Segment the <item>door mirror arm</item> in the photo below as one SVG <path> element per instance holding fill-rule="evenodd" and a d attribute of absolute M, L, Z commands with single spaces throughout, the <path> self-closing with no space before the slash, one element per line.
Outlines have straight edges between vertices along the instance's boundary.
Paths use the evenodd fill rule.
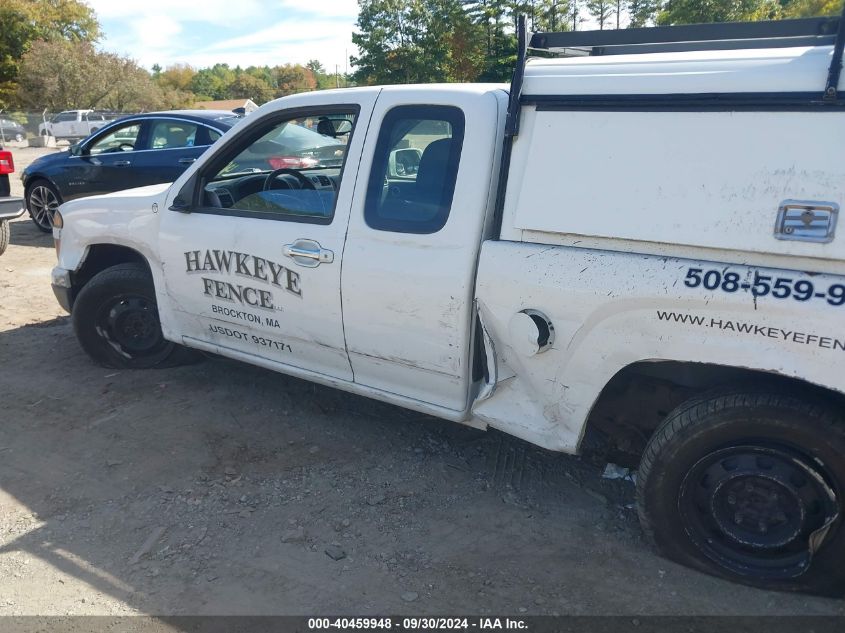
<path fill-rule="evenodd" d="M 187 214 L 191 213 L 190 205 L 180 196 L 182 195 L 178 195 L 174 198 L 173 202 L 169 208 L 169 210 Z"/>
<path fill-rule="evenodd" d="M 192 207 L 192 203 L 197 180 L 195 176 L 190 178 L 183 186 L 179 192 L 175 197 L 169 209 L 169 210 L 187 214 L 191 213 Z"/>

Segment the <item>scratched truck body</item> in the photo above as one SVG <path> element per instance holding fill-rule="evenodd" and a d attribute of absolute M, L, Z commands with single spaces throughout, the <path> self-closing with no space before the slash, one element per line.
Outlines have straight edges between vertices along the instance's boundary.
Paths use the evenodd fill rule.
<path fill-rule="evenodd" d="M 52 277 L 58 300 L 71 312 L 79 340 L 93 359 L 110 366 L 140 368 L 178 362 L 190 348 L 218 354 L 483 429 L 493 427 L 554 451 L 574 453 L 596 446 L 638 470 L 639 515 L 645 531 L 663 554 L 704 571 L 759 586 L 842 594 L 845 535 L 841 517 L 845 492 L 845 430 L 842 417 L 845 347 L 845 240 L 835 232 L 839 208 L 845 198 L 845 113 L 837 89 L 838 19 L 616 33 L 534 34 L 532 47 L 579 55 L 520 60 L 513 84 L 379 87 L 301 94 L 271 102 L 237 125 L 176 182 L 63 204 L 54 231 L 60 259 Z"/>

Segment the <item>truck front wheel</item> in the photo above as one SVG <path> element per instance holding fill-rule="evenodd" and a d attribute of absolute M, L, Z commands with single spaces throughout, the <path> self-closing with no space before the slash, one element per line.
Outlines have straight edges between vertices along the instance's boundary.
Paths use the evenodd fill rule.
<path fill-rule="evenodd" d="M 192 359 L 188 351 L 165 339 L 162 335 L 152 277 L 144 265 L 136 263 L 125 263 L 108 268 L 95 275 L 82 289 L 73 304 L 72 320 L 75 333 L 84 351 L 99 364 L 110 368 L 131 369 L 171 366 Z"/>
<path fill-rule="evenodd" d="M 658 549 L 669 558 L 708 573 L 761 588 L 804 591 L 841 597 L 845 591 L 845 536 L 843 499 L 845 492 L 845 422 L 834 407 L 774 391 L 724 391 L 689 401 L 672 412 L 650 441 L 640 465 L 637 490 L 641 525 Z"/>

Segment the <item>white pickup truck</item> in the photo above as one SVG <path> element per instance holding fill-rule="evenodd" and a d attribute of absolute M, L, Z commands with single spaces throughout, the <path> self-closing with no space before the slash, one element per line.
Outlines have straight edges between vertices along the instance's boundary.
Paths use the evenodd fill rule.
<path fill-rule="evenodd" d="M 39 124 L 39 135 L 46 136 L 52 136 L 58 140 L 67 139 L 83 139 L 120 116 L 113 114 L 86 109 L 84 110 L 72 110 L 60 112 L 44 123 Z"/>
<path fill-rule="evenodd" d="M 639 512 L 644 530 L 665 556 L 713 574 L 762 587 L 842 594 L 845 583 L 845 417 L 841 414 L 845 389 L 845 237 L 835 234 L 839 210 L 845 199 L 845 101 L 838 92 L 843 36 L 836 19 L 534 35 L 530 45 L 544 56 L 519 61 L 512 85 L 440 85 L 371 87 L 300 94 L 269 103 L 234 127 L 175 182 L 65 203 L 53 223 L 59 258 L 52 283 L 83 347 L 99 364 L 140 369 L 177 362 L 193 347 L 472 426 L 498 429 L 551 450 L 570 453 L 601 446 L 619 461 L 638 467 Z"/>

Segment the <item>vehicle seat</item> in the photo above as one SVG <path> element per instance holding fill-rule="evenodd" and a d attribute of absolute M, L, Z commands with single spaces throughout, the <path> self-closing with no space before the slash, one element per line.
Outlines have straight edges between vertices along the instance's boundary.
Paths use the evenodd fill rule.
<path fill-rule="evenodd" d="M 418 223 L 421 227 L 433 222 L 444 213 L 443 202 L 448 192 L 444 191 L 451 168 L 450 162 L 452 145 L 452 139 L 446 138 L 431 142 L 422 153 L 413 189 L 405 189 L 405 198 L 385 198 L 378 213 L 384 219 Z"/>
<path fill-rule="evenodd" d="M 413 202 L 440 205 L 443 199 L 444 188 L 449 171 L 449 161 L 452 139 L 444 138 L 430 143 L 423 152 L 419 163 L 413 197 Z"/>
<path fill-rule="evenodd" d="M 169 129 L 169 136 L 166 147 L 171 148 L 180 148 L 194 145 L 190 138 L 191 134 L 190 130 L 179 127 L 174 127 Z"/>

